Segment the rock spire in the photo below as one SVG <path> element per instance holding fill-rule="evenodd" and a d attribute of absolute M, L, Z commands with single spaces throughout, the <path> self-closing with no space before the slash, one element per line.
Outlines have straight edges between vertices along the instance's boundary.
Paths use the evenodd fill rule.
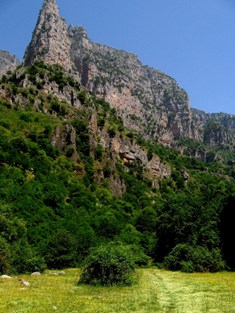
<path fill-rule="evenodd" d="M 51 64 L 59 64 L 67 69 L 71 69 L 70 54 L 70 49 L 71 43 L 68 34 L 68 29 L 67 25 L 65 21 L 60 15 L 58 6 L 55 0 L 45 0 L 42 8 L 40 12 L 36 27 L 33 33 L 33 35 L 30 43 L 26 50 L 23 62 L 25 66 L 29 65 L 33 63 L 37 60 L 40 60 L 46 63 Z"/>
<path fill-rule="evenodd" d="M 49 11 L 53 12 L 58 15 L 59 15 L 59 10 L 58 6 L 56 2 L 56 0 L 44 0 L 43 7 L 42 9 L 48 11 L 49 13 Z"/>

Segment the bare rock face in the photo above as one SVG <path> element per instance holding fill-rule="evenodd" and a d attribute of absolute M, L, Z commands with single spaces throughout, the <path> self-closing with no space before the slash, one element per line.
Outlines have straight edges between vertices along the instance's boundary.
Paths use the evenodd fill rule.
<path fill-rule="evenodd" d="M 97 97 L 103 98 L 111 104 L 117 111 L 124 121 L 125 126 L 141 133 L 147 138 L 153 138 L 158 142 L 170 145 L 174 140 L 183 136 L 192 138 L 197 135 L 193 129 L 188 95 L 179 87 L 174 79 L 157 70 L 142 65 L 138 58 L 133 54 L 92 42 L 88 37 L 84 29 L 80 27 L 74 28 L 69 26 L 69 32 L 72 44 L 71 49 L 72 62 L 79 74 L 82 84 L 87 87 L 89 91 Z"/>
<path fill-rule="evenodd" d="M 11 55 L 10 53 L 6 51 L 1 51 L 0 49 L 0 77 L 5 74 L 10 70 L 14 70 L 20 63 L 18 59 L 17 59 L 15 55 Z"/>
<path fill-rule="evenodd" d="M 60 17 L 58 7 L 55 0 L 45 0 L 39 16 L 37 24 L 33 34 L 32 40 L 26 50 L 23 63 L 26 66 L 31 64 L 38 60 L 44 61 L 45 63 L 52 64 L 58 64 L 69 70 L 71 69 L 71 65 L 70 54 L 71 44 L 66 23 L 64 19 Z"/>

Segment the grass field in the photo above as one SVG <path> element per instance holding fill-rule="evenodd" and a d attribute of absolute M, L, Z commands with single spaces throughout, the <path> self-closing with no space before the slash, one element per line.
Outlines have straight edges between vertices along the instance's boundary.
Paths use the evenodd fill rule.
<path fill-rule="evenodd" d="M 66 276 L 54 276 L 49 271 L 38 277 L 20 276 L 30 282 L 31 286 L 26 288 L 21 286 L 17 278 L 9 280 L 0 278 L 0 313 L 48 313 L 52 312 L 71 313 L 129 313 L 133 312 L 146 313 L 160 312 L 169 313 L 235 313 L 235 273 L 197 274 L 186 274 L 178 272 L 172 272 L 156 269 L 142 269 L 137 271 L 136 280 L 135 284 L 131 287 L 118 287 L 104 288 L 81 286 L 77 285 L 79 270 L 73 269 L 65 270 Z"/>

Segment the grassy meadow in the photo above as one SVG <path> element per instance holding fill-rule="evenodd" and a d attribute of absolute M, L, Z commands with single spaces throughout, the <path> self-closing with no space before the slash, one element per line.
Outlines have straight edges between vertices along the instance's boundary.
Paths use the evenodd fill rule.
<path fill-rule="evenodd" d="M 0 313 L 48 313 L 52 312 L 69 313 L 128 313 L 132 312 L 147 313 L 155 313 L 159 312 L 163 313 L 235 313 L 235 273 L 229 273 L 225 272 L 212 274 L 187 274 L 179 272 L 173 272 L 156 269 L 142 269 L 137 271 L 135 282 L 131 287 L 101 287 L 78 286 L 77 283 L 79 275 L 79 270 L 75 269 L 68 269 L 65 276 L 53 275 L 52 271 L 46 271 L 43 275 L 36 277 L 23 275 L 19 277 L 30 282 L 31 287 L 22 287 L 17 277 L 9 280 L 0 278 Z"/>

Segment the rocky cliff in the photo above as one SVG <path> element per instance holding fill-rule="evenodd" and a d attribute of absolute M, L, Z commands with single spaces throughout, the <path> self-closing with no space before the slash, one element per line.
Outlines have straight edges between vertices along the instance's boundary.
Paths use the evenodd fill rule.
<path fill-rule="evenodd" d="M 60 16 L 58 7 L 55 0 L 45 0 L 31 41 L 25 53 L 23 65 L 33 64 L 37 59 L 49 64 L 59 64 L 72 74 L 84 86 L 95 96 L 105 99 L 118 113 L 124 121 L 124 125 L 135 131 L 139 132 L 143 137 L 153 139 L 157 142 L 177 148 L 177 140 L 183 137 L 202 142 L 213 146 L 231 143 L 235 137 L 234 116 L 217 114 L 212 115 L 196 110 L 191 110 L 187 93 L 180 87 L 174 79 L 159 71 L 143 65 L 135 55 L 100 44 L 95 43 L 90 40 L 85 30 L 81 27 L 67 26 L 66 21 Z"/>
<path fill-rule="evenodd" d="M 16 57 L 15 55 L 11 55 L 10 53 L 6 51 L 1 51 L 0 49 L 0 77 L 5 74 L 10 70 L 14 70 L 20 63 Z"/>
<path fill-rule="evenodd" d="M 124 124 L 132 129 L 142 133 L 146 137 L 154 138 L 158 142 L 170 145 L 178 138 L 184 136 L 192 138 L 199 139 L 200 135 L 192 124 L 192 119 L 188 96 L 185 91 L 178 86 L 175 80 L 159 71 L 143 65 L 141 63 L 135 55 L 100 44 L 95 43 L 90 40 L 82 27 L 67 27 L 66 22 L 60 17 L 58 8 L 55 0 L 45 0 L 31 41 L 26 51 L 24 59 L 24 65 L 28 65 L 38 60 L 51 64 L 58 63 L 76 76 L 85 87 L 96 96 L 103 98 L 109 102 L 111 106 L 117 109 L 118 113 L 124 120 Z"/>

